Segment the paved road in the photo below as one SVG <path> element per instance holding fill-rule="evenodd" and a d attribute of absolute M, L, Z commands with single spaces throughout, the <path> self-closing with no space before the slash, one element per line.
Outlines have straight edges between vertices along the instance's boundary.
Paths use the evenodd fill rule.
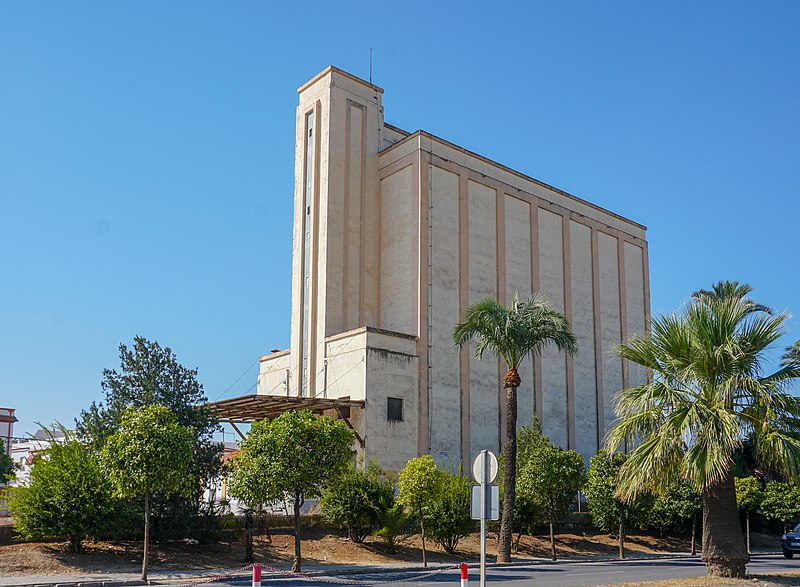
<path fill-rule="evenodd" d="M 554 564 L 540 564 L 527 566 L 493 567 L 488 570 L 487 582 L 498 587 L 568 587 L 604 585 L 628 582 L 699 576 L 705 575 L 705 566 L 697 559 L 684 558 L 641 561 L 621 561 L 585 563 L 565 562 Z M 800 571 L 800 559 L 786 560 L 780 555 L 756 555 L 748 566 L 749 573 L 762 573 Z M 447 585 L 459 587 L 459 575 L 457 569 L 427 579 L 391 584 L 419 587 L 443 587 Z M 386 581 L 412 578 L 423 573 L 398 571 L 369 574 L 348 575 L 347 579 L 356 579 L 360 581 Z M 262 583 L 268 587 L 310 587 L 312 582 L 294 579 L 275 579 L 271 577 Z M 238 579 L 224 583 L 211 583 L 214 587 L 251 585 L 249 580 Z M 470 567 L 470 585 L 474 587 L 478 585 L 478 570 Z M 316 577 L 314 583 L 320 587 L 332 587 L 334 583 L 324 582 L 322 577 Z"/>

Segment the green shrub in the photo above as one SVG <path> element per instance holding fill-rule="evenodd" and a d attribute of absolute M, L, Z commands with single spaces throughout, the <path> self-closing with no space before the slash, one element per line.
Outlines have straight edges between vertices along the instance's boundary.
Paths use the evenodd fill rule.
<path fill-rule="evenodd" d="M 82 553 L 82 543 L 85 538 L 111 528 L 114 524 L 118 502 L 113 497 L 109 482 L 101 469 L 97 455 L 77 440 L 69 439 L 64 443 L 55 443 L 37 455 L 34 461 L 28 485 L 13 489 L 10 494 L 10 506 L 16 531 L 25 538 L 39 538 L 56 536 L 68 538 L 74 553 Z"/>
<path fill-rule="evenodd" d="M 321 499 L 321 513 L 326 520 L 346 529 L 351 540 L 356 543 L 361 543 L 379 524 L 383 513 L 394 505 L 394 491 L 392 483 L 377 463 L 371 462 L 364 470 L 357 465 L 335 479 L 326 486 Z"/>
<path fill-rule="evenodd" d="M 800 487 L 780 481 L 771 481 L 766 484 L 758 511 L 769 520 L 776 520 L 782 523 L 786 532 L 791 522 L 800 518 Z"/>
<path fill-rule="evenodd" d="M 450 554 L 454 553 L 460 540 L 469 535 L 476 525 L 470 516 L 470 482 L 467 476 L 455 475 L 442 471 L 440 477 L 437 493 L 425 513 L 426 520 L 430 535 L 434 541 Z"/>
<path fill-rule="evenodd" d="M 631 507 L 632 514 L 631 525 L 639 528 L 650 527 L 658 530 L 663 534 L 667 532 L 679 533 L 688 531 L 691 527 L 694 519 L 702 506 L 701 496 L 693 486 L 686 481 L 680 481 L 671 485 L 664 495 L 653 496 L 645 495 L 639 498 Z"/>
<path fill-rule="evenodd" d="M 387 554 L 395 554 L 397 546 L 402 539 L 404 537 L 411 533 L 409 518 L 402 505 L 395 503 L 390 507 L 381 513 L 379 520 L 379 529 L 374 532 L 374 536 L 382 538 L 386 544 L 386 550 Z"/>

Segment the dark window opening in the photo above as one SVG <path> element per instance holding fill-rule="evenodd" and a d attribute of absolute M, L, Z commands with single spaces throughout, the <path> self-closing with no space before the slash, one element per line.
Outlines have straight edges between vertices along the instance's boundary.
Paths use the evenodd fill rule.
<path fill-rule="evenodd" d="M 395 398 L 389 397 L 387 400 L 387 421 L 403 421 L 403 400 L 399 398 Z"/>

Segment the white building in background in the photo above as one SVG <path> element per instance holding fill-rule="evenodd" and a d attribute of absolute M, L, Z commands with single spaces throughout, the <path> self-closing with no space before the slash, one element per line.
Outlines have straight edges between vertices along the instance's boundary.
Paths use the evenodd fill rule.
<path fill-rule="evenodd" d="M 529 425 L 535 413 L 552 441 L 590 456 L 596 452 L 613 417 L 612 399 L 616 391 L 644 376 L 612 356 L 610 350 L 629 335 L 644 332 L 649 314 L 648 254 L 644 226 L 423 131 L 407 132 L 384 122 L 381 88 L 330 66 L 299 89 L 296 128 L 291 348 L 261 357 L 258 395 L 359 400 L 364 404 L 348 418 L 363 440 L 361 455 L 397 472 L 411 458 L 427 453 L 454 467 L 483 449 L 500 450 L 505 414 L 500 378 L 506 369 L 490 356 L 477 361 L 470 350 L 454 350 L 451 334 L 468 305 L 488 295 L 509 302 L 514 292 L 544 291 L 567 316 L 579 341 L 580 353 L 573 358 L 548 350 L 540 360 L 529 360 L 520 371 L 518 426 Z"/>
<path fill-rule="evenodd" d="M 13 461 L 17 466 L 15 473 L 15 478 L 8 484 L 12 486 L 20 486 L 24 485 L 28 482 L 35 456 L 50 447 L 54 442 L 59 443 L 65 442 L 66 436 L 64 432 L 60 430 L 56 430 L 52 431 L 52 437 L 50 432 L 39 429 L 31 438 L 25 439 L 15 439 L 11 446 L 11 451 L 10 455 Z"/>

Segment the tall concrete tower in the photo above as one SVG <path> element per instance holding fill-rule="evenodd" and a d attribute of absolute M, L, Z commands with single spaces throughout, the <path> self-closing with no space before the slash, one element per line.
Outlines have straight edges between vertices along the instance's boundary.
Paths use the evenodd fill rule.
<path fill-rule="evenodd" d="M 376 459 L 390 470 L 399 470 L 409 458 L 430 452 L 437 460 L 455 467 L 485 447 L 497 451 L 503 440 L 505 412 L 500 379 L 505 367 L 489 357 L 477 361 L 469 349 L 454 350 L 450 333 L 468 305 L 487 295 L 508 303 L 515 292 L 545 291 L 557 308 L 568 316 L 582 351 L 574 359 L 549 350 L 522 366 L 518 426 L 529 425 L 535 413 L 552 441 L 590 456 L 596 452 L 613 417 L 612 400 L 616 391 L 645 377 L 612 356 L 611 349 L 628 335 L 645 331 L 649 312 L 649 282 L 645 227 L 614 213 L 420 130 L 410 133 L 383 122 L 382 89 L 330 66 L 299 89 L 296 130 L 291 336 L 290 349 L 261 357 L 258 394 L 298 398 L 348 398 L 363 402 L 364 408 L 350 418 L 364 439 L 363 456 Z"/>

